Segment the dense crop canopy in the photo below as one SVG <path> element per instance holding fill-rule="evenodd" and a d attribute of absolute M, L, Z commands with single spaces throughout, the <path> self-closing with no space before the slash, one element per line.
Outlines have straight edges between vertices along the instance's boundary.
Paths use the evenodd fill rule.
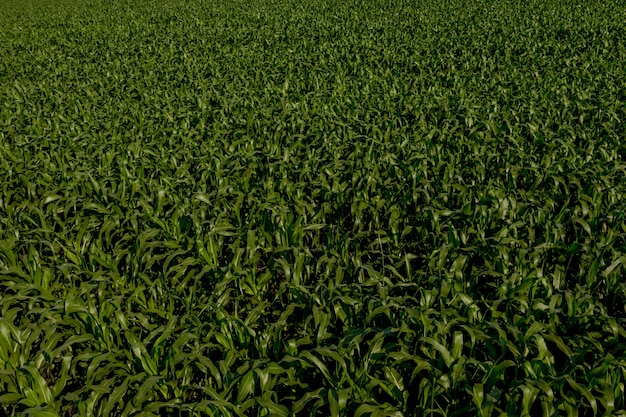
<path fill-rule="evenodd" d="M 626 7 L 621 1 L 229 0 L 157 0 L 153 1 L 3 0 L 0 6 L 0 413 L 39 416 L 82 415 L 113 416 L 204 415 L 224 416 L 626 415 Z"/>

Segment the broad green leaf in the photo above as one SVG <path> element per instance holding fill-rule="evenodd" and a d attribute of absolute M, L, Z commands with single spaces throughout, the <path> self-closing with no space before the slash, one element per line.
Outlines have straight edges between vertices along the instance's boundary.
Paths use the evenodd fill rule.
<path fill-rule="evenodd" d="M 103 415 L 111 415 L 111 413 L 115 407 L 119 402 L 120 406 L 124 402 L 123 399 L 127 392 L 128 388 L 128 380 L 124 380 L 120 385 L 116 387 L 112 390 L 104 407 L 103 411 Z"/>
<path fill-rule="evenodd" d="M 52 398 L 58 398 L 66 387 L 69 378 L 69 374 L 70 368 L 72 361 L 72 356 L 64 356 L 61 362 L 61 370 L 60 374 L 58 378 L 54 383 L 52 394 Z"/>
<path fill-rule="evenodd" d="M 452 364 L 453 360 L 453 358 L 449 351 L 440 343 L 433 339 L 429 337 L 424 337 L 420 339 L 429 344 L 442 355 L 442 357 L 445 363 L 448 367 Z"/>
<path fill-rule="evenodd" d="M 53 397 L 48 385 L 37 369 L 31 366 L 25 365 L 20 369 L 28 373 L 31 379 L 32 385 L 31 387 L 39 402 L 40 403 L 35 405 L 42 405 L 47 404 L 51 402 Z"/>
<path fill-rule="evenodd" d="M 255 390 L 254 371 L 250 370 L 243 376 L 238 385 L 237 403 L 241 403 L 248 395 L 253 395 Z"/>
<path fill-rule="evenodd" d="M 257 401 L 261 407 L 265 408 L 272 416 L 289 416 L 289 412 L 286 406 L 277 404 L 270 400 L 262 397 L 257 397 Z"/>
<path fill-rule="evenodd" d="M 585 397 L 591 406 L 595 415 L 597 412 L 597 402 L 595 398 L 589 390 L 588 388 L 576 382 L 576 381 L 569 376 L 565 378 L 569 385 Z"/>
<path fill-rule="evenodd" d="M 20 401 L 20 400 L 25 397 L 21 394 L 19 393 L 7 393 L 0 395 L 0 404 L 9 405 L 14 404 Z"/>

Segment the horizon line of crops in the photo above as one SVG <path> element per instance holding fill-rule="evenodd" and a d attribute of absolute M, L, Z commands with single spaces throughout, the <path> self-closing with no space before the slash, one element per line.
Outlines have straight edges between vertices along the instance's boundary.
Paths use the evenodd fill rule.
<path fill-rule="evenodd" d="M 425 415 L 625 415 L 626 305 L 626 8 L 619 2 L 429 1 L 160 1 L 152 2 L 51 0 L 36 4 L 17 0 L 0 5 L 0 409 L 8 415 L 216 415 L 420 416 Z"/>

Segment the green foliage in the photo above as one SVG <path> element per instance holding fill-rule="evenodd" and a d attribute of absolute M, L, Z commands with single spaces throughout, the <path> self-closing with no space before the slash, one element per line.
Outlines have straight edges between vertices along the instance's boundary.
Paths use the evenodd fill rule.
<path fill-rule="evenodd" d="M 626 337 L 626 8 L 622 2 L 555 1 L 221 0 L 92 1 L 59 0 L 11 0 L 0 3 L 0 413 L 9 415 L 220 416 L 625 415 Z"/>

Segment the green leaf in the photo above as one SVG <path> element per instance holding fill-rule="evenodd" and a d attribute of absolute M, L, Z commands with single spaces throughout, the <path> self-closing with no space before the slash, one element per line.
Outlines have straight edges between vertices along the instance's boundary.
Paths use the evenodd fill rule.
<path fill-rule="evenodd" d="M 626 255 L 624 255 L 613 261 L 609 267 L 601 274 L 605 277 L 609 276 L 618 266 L 626 262 Z"/>
<path fill-rule="evenodd" d="M 335 398 L 335 392 L 332 390 L 328 390 L 327 393 L 327 397 L 330 410 L 330 416 L 333 417 L 339 417 L 340 415 L 340 410 L 341 412 L 337 398 Z"/>
<path fill-rule="evenodd" d="M 54 385 L 52 393 L 53 398 L 56 398 L 60 396 L 66 386 L 67 382 L 69 378 L 69 372 L 72 361 L 72 356 L 64 356 L 61 363 L 61 371 L 57 380 Z"/>
<path fill-rule="evenodd" d="M 37 369 L 31 366 L 26 365 L 21 367 L 21 370 L 26 371 L 30 375 L 31 379 L 33 385 L 31 387 L 36 395 L 39 403 L 36 405 L 42 405 L 46 404 L 51 403 L 53 397 L 49 387 L 46 382 Z"/>
<path fill-rule="evenodd" d="M 332 383 L 331 377 L 327 367 L 322 361 L 311 353 L 307 351 L 300 352 L 300 357 L 304 360 L 310 363 L 320 370 L 324 376 L 328 381 Z"/>
<path fill-rule="evenodd" d="M 597 413 L 597 402 L 595 398 L 591 393 L 588 388 L 578 383 L 572 378 L 569 376 L 565 378 L 569 385 L 585 397 L 591 406 L 595 416 Z"/>
<path fill-rule="evenodd" d="M 157 398 L 159 398 L 159 393 L 153 388 L 164 378 L 161 376 L 150 376 L 141 383 L 139 388 L 134 396 L 133 401 L 134 405 L 140 408 L 144 402 L 149 401 L 153 401 Z M 143 374 L 144 376 L 147 374 Z"/>
<path fill-rule="evenodd" d="M 22 394 L 18 393 L 8 393 L 0 395 L 0 404 L 7 405 L 15 404 L 25 397 Z"/>
<path fill-rule="evenodd" d="M 574 354 L 573 352 L 567 345 L 560 336 L 556 336 L 547 333 L 542 335 L 545 339 L 553 343 L 555 343 L 559 350 L 566 355 L 568 359 L 571 359 Z"/>
<path fill-rule="evenodd" d="M 384 373 L 387 380 L 393 384 L 395 388 L 402 392 L 405 388 L 403 379 L 399 372 L 396 370 L 385 365 L 384 369 Z"/>
<path fill-rule="evenodd" d="M 130 332 L 126 332 L 126 336 L 133 354 L 140 362 L 143 370 L 149 375 L 153 376 L 158 374 L 158 370 L 156 365 L 152 359 L 149 355 L 144 345 L 135 335 Z"/>
<path fill-rule="evenodd" d="M 450 367 L 453 361 L 453 358 L 449 351 L 440 343 L 433 339 L 429 337 L 424 337 L 419 340 L 421 340 L 433 346 L 433 348 L 439 352 L 441 354 L 446 366 Z"/>
<path fill-rule="evenodd" d="M 23 412 L 23 415 L 27 416 L 38 417 L 59 417 L 58 413 L 57 413 L 43 409 L 35 408 L 29 408 Z"/>
<path fill-rule="evenodd" d="M 256 399 L 260 406 L 267 410 L 271 416 L 284 417 L 289 416 L 289 412 L 286 406 L 277 404 L 270 400 L 262 397 L 257 397 Z"/>
<path fill-rule="evenodd" d="M 378 409 L 378 407 L 368 404 L 361 404 L 357 409 L 355 412 L 354 417 L 360 417 L 366 414 L 372 413 Z"/>
<path fill-rule="evenodd" d="M 504 370 L 510 367 L 516 366 L 512 360 L 505 360 L 501 362 L 492 366 L 483 380 L 485 391 L 489 391 L 492 389 L 496 382 L 502 380 L 504 377 Z"/>
<path fill-rule="evenodd" d="M 255 388 L 255 384 L 254 377 L 255 371 L 251 370 L 244 375 L 238 385 L 237 403 L 241 403 L 248 396 L 254 394 Z"/>
<path fill-rule="evenodd" d="M 451 356 L 454 360 L 458 360 L 462 355 L 463 345 L 464 344 L 463 339 L 463 333 L 459 331 L 455 331 L 453 335 L 453 343 L 451 352 Z"/>
<path fill-rule="evenodd" d="M 103 415 L 110 415 L 114 408 L 118 403 L 123 405 L 123 399 L 126 394 L 128 390 L 128 380 L 124 380 L 119 386 L 115 387 L 109 396 L 108 400 L 103 410 Z"/>
<path fill-rule="evenodd" d="M 473 401 L 480 410 L 484 399 L 484 389 L 483 384 L 473 384 L 472 395 L 474 396 L 472 397 Z"/>
<path fill-rule="evenodd" d="M 539 392 L 540 391 L 536 388 L 527 384 L 519 387 L 523 391 L 522 405 L 522 409 L 521 416 L 530 416 L 530 411 L 531 407 L 535 400 Z"/>

